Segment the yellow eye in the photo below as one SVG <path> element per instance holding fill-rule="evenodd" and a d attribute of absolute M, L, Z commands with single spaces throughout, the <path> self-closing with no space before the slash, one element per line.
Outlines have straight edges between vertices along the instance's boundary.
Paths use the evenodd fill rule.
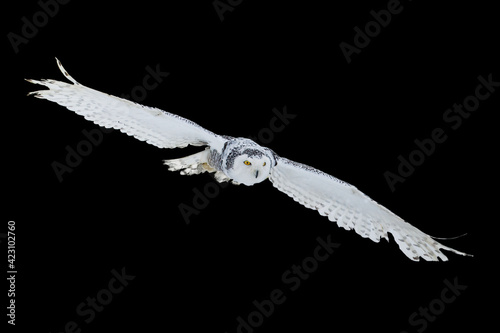
<path fill-rule="evenodd" d="M 263 165 L 264 167 L 266 164 L 266 162 L 264 162 Z"/>
<path fill-rule="evenodd" d="M 244 163 L 246 165 L 252 165 L 250 164 L 252 163 L 247 160 L 245 160 Z"/>

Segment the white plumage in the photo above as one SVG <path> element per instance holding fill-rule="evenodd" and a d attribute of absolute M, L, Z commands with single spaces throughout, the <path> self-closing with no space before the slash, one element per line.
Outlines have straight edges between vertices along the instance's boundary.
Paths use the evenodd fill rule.
<path fill-rule="evenodd" d="M 188 145 L 198 146 L 207 145 L 221 145 L 226 140 L 205 129 L 193 122 L 174 114 L 155 108 L 145 106 L 89 88 L 79 83 L 69 75 L 60 62 L 56 59 L 59 68 L 66 78 L 70 80 L 73 84 L 52 80 L 28 80 L 29 82 L 46 86 L 51 90 L 36 91 L 29 94 L 39 98 L 46 99 L 57 103 L 93 122 L 103 127 L 117 129 L 140 140 L 161 148 L 182 148 Z"/>
<path fill-rule="evenodd" d="M 314 168 L 280 157 L 271 150 L 260 146 L 250 139 L 221 136 L 207 130 L 193 122 L 174 114 L 155 108 L 145 106 L 86 87 L 73 79 L 56 59 L 59 67 L 64 75 L 72 84 L 51 80 L 26 80 L 32 83 L 47 86 L 49 90 L 34 91 L 28 94 L 55 102 L 99 125 L 104 127 L 117 129 L 140 140 L 161 148 L 182 148 L 188 145 L 199 146 L 208 146 L 205 150 L 184 158 L 164 161 L 171 171 L 181 171 L 181 174 L 190 175 L 205 172 L 215 172 L 215 177 L 219 182 L 231 180 L 235 184 L 252 185 L 263 181 L 268 178 L 278 190 L 282 191 L 307 208 L 316 210 L 331 221 L 348 230 L 353 229 L 362 236 L 378 243 L 381 237 L 389 240 L 388 233 L 393 235 L 402 252 L 412 260 L 426 259 L 430 261 L 447 260 L 441 249 L 464 255 L 468 255 L 439 243 L 434 239 L 408 223 L 371 199 L 353 186 Z"/>
<path fill-rule="evenodd" d="M 413 260 L 417 260 L 421 257 L 426 260 L 435 261 L 439 258 L 446 262 L 447 258 L 439 249 L 444 249 L 462 255 L 467 255 L 439 243 L 429 236 L 377 203 L 353 186 L 336 178 L 309 166 L 294 162 L 279 156 L 277 166 L 272 169 L 270 179 L 274 186 L 291 197 L 296 201 L 308 208 L 316 210 L 323 216 L 327 216 L 329 220 L 348 230 L 354 229 L 358 234 L 375 242 L 379 242 L 381 237 L 389 240 L 387 233 L 391 233 L 403 253 Z"/>

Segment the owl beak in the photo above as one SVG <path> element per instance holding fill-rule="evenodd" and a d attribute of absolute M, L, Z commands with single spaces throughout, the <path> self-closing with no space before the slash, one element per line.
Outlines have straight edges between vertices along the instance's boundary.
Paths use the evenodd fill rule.
<path fill-rule="evenodd" d="M 258 178 L 259 171 L 257 170 L 253 173 L 255 173 L 255 178 Z"/>

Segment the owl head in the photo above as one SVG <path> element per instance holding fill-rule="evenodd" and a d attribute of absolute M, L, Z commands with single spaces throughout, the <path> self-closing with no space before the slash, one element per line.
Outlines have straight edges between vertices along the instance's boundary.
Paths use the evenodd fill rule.
<path fill-rule="evenodd" d="M 275 163 L 275 159 L 271 151 L 265 147 L 253 146 L 248 148 L 235 151 L 233 155 L 227 160 L 226 170 L 228 176 L 235 181 L 247 185 L 252 185 L 263 181 L 268 178 L 271 170 Z"/>

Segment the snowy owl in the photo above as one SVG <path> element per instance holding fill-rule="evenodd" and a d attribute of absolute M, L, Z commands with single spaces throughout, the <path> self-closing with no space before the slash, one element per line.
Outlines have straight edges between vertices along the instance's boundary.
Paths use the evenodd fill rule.
<path fill-rule="evenodd" d="M 370 198 L 353 186 L 330 175 L 311 167 L 279 156 L 269 148 L 263 147 L 249 139 L 217 135 L 193 122 L 174 114 L 155 108 L 145 106 L 92 89 L 79 83 L 69 75 L 60 62 L 56 59 L 59 69 L 72 84 L 53 80 L 26 80 L 32 83 L 45 86 L 50 89 L 31 92 L 27 94 L 57 103 L 99 125 L 108 128 L 113 128 L 160 148 L 182 148 L 188 145 L 207 147 L 202 151 L 183 158 L 163 161 L 171 171 L 179 171 L 183 175 L 191 175 L 206 172 L 215 173 L 215 179 L 220 182 L 231 181 L 236 184 L 253 185 L 269 179 L 275 187 L 306 207 L 317 211 L 347 230 L 353 229 L 363 237 L 379 242 L 381 237 L 389 240 L 388 233 L 392 234 L 401 251 L 412 260 L 417 261 L 421 258 L 429 261 L 448 260 L 441 250 L 442 249 L 462 255 L 469 255 L 439 243 L 432 237 L 422 232 Z"/>

